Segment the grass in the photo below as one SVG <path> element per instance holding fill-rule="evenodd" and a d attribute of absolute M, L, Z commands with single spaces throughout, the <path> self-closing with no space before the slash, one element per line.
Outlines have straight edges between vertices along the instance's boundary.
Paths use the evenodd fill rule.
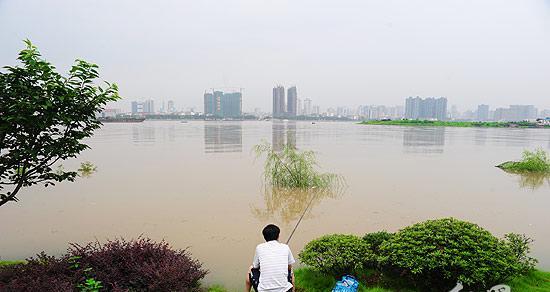
<path fill-rule="evenodd" d="M 25 263 L 25 261 L 0 261 L 0 267 L 5 266 L 18 264 L 23 263 Z"/>
<path fill-rule="evenodd" d="M 512 280 L 507 284 L 510 286 L 512 291 L 540 292 L 545 291 L 550 291 L 550 272 L 545 272 L 536 270 L 523 277 Z"/>
<path fill-rule="evenodd" d="M 374 120 L 372 121 L 364 121 L 359 124 L 366 125 L 385 125 L 408 126 L 423 126 L 446 127 L 467 127 L 490 128 L 508 128 L 512 127 L 525 128 L 533 128 L 540 127 L 536 123 L 528 122 L 473 122 L 451 121 L 442 121 L 420 120 Z M 544 126 L 544 128 L 550 128 L 550 126 Z"/>
<path fill-rule="evenodd" d="M 312 270 L 308 268 L 300 268 L 295 271 L 295 278 L 296 292 L 320 292 L 331 291 L 334 287 L 337 281 L 336 279 L 330 276 L 327 276 L 316 271 Z M 386 288 L 376 285 L 366 285 L 364 281 L 360 283 L 358 291 L 361 292 L 390 292 L 395 290 Z M 401 289 L 400 292 L 414 291 L 412 290 L 406 290 Z M 364 276 L 368 277 L 372 273 L 368 273 Z"/>
<path fill-rule="evenodd" d="M 523 153 L 523 158 L 519 161 L 511 161 L 505 162 L 497 166 L 503 170 L 515 173 L 550 173 L 550 158 L 548 154 L 542 149 L 538 149 L 534 151 L 525 150 Z"/>
<path fill-rule="evenodd" d="M 295 271 L 296 292 L 312 292 L 331 291 L 336 282 L 336 279 L 329 277 L 307 268 L 300 268 Z M 512 291 L 519 292 L 535 292 L 550 291 L 550 272 L 545 272 L 536 270 L 524 276 L 512 280 L 506 284 L 510 286 Z M 365 282 L 361 282 L 358 292 L 385 292 L 396 291 L 396 289 L 387 288 L 376 285 L 365 285 Z M 413 289 L 397 289 L 400 292 L 417 291 Z"/>
<path fill-rule="evenodd" d="M 275 151 L 270 144 L 265 143 L 254 146 L 254 150 L 258 157 L 266 154 L 266 159 L 264 169 L 264 178 L 267 185 L 276 188 L 301 189 L 328 189 L 341 186 L 343 182 L 342 178 L 336 174 L 328 173 L 321 173 L 316 170 L 317 162 L 313 151 L 299 151 L 292 146 L 287 144 L 281 151 Z"/>
<path fill-rule="evenodd" d="M 210 292 L 227 292 L 229 291 L 222 286 L 220 285 L 214 285 L 209 287 L 208 287 L 207 291 Z"/>

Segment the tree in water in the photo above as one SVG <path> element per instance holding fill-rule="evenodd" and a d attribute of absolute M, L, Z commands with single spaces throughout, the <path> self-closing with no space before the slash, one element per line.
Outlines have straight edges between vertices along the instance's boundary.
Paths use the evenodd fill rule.
<path fill-rule="evenodd" d="M 264 178 L 267 185 L 278 188 L 305 189 L 328 189 L 341 186 L 343 183 L 343 178 L 338 175 L 330 173 L 321 173 L 316 170 L 317 162 L 315 155 L 313 151 L 299 151 L 294 147 L 288 144 L 283 147 L 281 152 L 275 151 L 268 142 L 254 146 L 254 150 L 258 156 L 266 155 L 266 159 L 264 167 Z"/>

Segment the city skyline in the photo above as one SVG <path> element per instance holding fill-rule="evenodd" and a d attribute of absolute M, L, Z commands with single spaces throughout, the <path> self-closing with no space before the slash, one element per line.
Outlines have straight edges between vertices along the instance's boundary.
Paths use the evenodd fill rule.
<path fill-rule="evenodd" d="M 546 85 L 550 70 L 550 1 L 501 1 L 493 0 L 469 2 L 427 0 L 418 5 L 408 1 L 371 2 L 341 1 L 337 3 L 304 1 L 298 3 L 281 1 L 259 4 L 246 0 L 233 0 L 209 5 L 201 2 L 167 1 L 160 5 L 151 2 L 103 1 L 88 2 L 59 0 L 57 6 L 34 0 L 0 1 L 0 26 L 4 32 L 0 37 L 0 64 L 12 65 L 26 38 L 31 39 L 40 49 L 44 56 L 64 72 L 77 57 L 99 64 L 102 77 L 118 84 L 124 99 L 113 107 L 128 108 L 131 101 L 143 97 L 168 97 L 177 103 L 199 109 L 203 103 L 196 99 L 207 88 L 237 85 L 244 88 L 247 101 L 243 110 L 251 112 L 255 108 L 270 109 L 272 81 L 282 84 L 299 83 L 300 95 L 312 98 L 322 109 L 343 104 L 354 106 L 365 104 L 400 104 L 404 96 L 446 96 L 461 109 L 475 109 L 480 102 L 502 108 L 512 104 L 532 104 L 540 108 L 550 108 L 550 87 Z M 94 19 L 74 12 L 87 11 Z M 22 22 L 27 17 L 34 22 Z M 70 42 L 63 41 L 69 35 Z"/>
<path fill-rule="evenodd" d="M 242 92 L 225 93 L 219 90 L 212 89 L 212 93 L 205 91 L 203 98 L 203 111 L 197 111 L 193 108 L 179 111 L 175 110 L 174 101 L 169 99 L 167 109 L 163 100 L 160 110 L 155 110 L 154 99 L 147 99 L 141 102 L 131 101 L 131 114 L 180 114 L 203 115 L 207 118 L 241 118 L 245 115 L 263 118 L 270 116 L 274 118 L 327 117 L 346 118 L 356 120 L 407 119 L 428 120 L 453 120 L 476 121 L 511 121 L 534 120 L 538 118 L 550 118 L 550 109 L 540 109 L 533 105 L 510 105 L 506 107 L 493 107 L 487 104 L 479 104 L 475 110 L 470 109 L 460 112 L 454 104 L 448 110 L 448 100 L 444 97 L 434 98 L 408 97 L 404 99 L 404 105 L 381 105 L 365 104 L 354 107 L 344 106 L 329 107 L 322 111 L 318 105 L 313 105 L 311 98 L 298 98 L 297 86 L 292 86 L 285 91 L 284 86 L 278 85 L 272 88 L 273 96 L 273 112 L 262 112 L 260 108 L 255 108 L 253 113 L 242 111 Z M 102 113 L 102 116 L 111 116 L 123 113 L 120 109 L 109 108 Z"/>

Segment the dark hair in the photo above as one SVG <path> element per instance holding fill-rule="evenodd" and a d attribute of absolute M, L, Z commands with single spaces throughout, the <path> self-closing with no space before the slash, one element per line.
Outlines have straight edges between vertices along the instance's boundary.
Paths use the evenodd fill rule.
<path fill-rule="evenodd" d="M 280 228 L 273 224 L 269 224 L 263 229 L 262 233 L 266 241 L 278 240 L 280 232 Z"/>

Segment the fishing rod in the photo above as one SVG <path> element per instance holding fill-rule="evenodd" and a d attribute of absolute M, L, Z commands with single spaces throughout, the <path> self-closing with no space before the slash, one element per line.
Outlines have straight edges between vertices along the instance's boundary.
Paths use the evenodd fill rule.
<path fill-rule="evenodd" d="M 287 246 L 288 245 L 298 227 L 306 213 L 309 208 L 313 202 L 317 195 L 317 193 L 315 193 L 312 197 L 301 216 L 294 227 L 294 228 L 286 242 Z"/>

